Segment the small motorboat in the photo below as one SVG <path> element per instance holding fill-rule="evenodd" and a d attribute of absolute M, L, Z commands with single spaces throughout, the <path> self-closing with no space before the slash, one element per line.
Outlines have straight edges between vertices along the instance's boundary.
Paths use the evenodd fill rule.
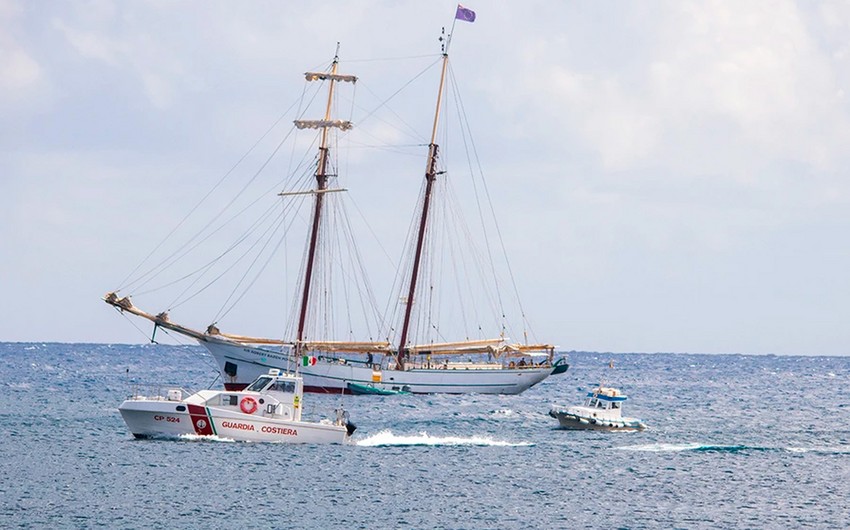
<path fill-rule="evenodd" d="M 347 382 L 347 387 L 350 392 L 355 395 L 396 395 L 411 394 L 409 387 L 405 386 L 400 387 L 396 386 L 392 387 L 378 386 L 374 384 L 363 384 L 351 382 Z"/>
<path fill-rule="evenodd" d="M 617 389 L 609 387 L 600 386 L 587 393 L 585 402 L 580 406 L 573 406 L 566 408 L 555 407 L 550 410 L 549 415 L 558 420 L 561 427 L 565 429 L 580 430 L 600 430 L 619 431 L 642 430 L 647 427 L 641 420 L 622 416 L 622 405 L 628 398 Z"/>
<path fill-rule="evenodd" d="M 205 390 L 183 397 L 184 391 L 180 389 L 170 389 L 165 396 L 146 397 L 137 395 L 129 398 L 120 405 L 119 410 L 131 433 L 137 438 L 176 437 L 184 435 L 214 436 L 240 441 L 303 443 L 345 443 L 357 428 L 348 420 L 348 413 L 342 408 L 336 410 L 336 417 L 332 420 L 309 422 L 301 420 L 303 388 L 302 377 L 273 369 L 267 374 L 261 375 L 244 390 L 238 392 Z"/>

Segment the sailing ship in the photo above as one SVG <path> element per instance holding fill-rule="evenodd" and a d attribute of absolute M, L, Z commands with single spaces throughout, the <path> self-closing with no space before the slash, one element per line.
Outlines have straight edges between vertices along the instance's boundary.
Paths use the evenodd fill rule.
<path fill-rule="evenodd" d="M 433 208 L 435 183 L 446 174 L 439 168 L 440 152 L 437 136 L 449 62 L 448 48 L 452 37 L 441 37 L 440 80 L 428 151 L 423 191 L 414 218 L 418 217 L 409 244 L 411 259 L 396 308 L 401 314 L 399 332 L 389 329 L 383 341 L 328 340 L 319 336 L 321 326 L 308 326 L 328 311 L 316 308 L 319 277 L 316 271 L 330 268 L 318 250 L 329 229 L 323 224 L 328 197 L 347 190 L 330 186 L 335 174 L 330 159 L 331 135 L 344 133 L 352 127 L 352 121 L 333 118 L 335 92 L 341 84 L 356 84 L 358 77 L 338 72 L 338 50 L 328 70 L 305 73 L 308 83 L 320 82 L 328 86 L 323 120 L 294 120 L 295 129 L 317 132 L 318 147 L 311 190 L 278 193 L 285 197 L 308 195 L 312 198 L 312 210 L 297 304 L 297 323 L 290 339 L 265 338 L 225 333 L 215 323 L 202 331 L 171 322 L 169 312 L 149 313 L 135 306 L 128 295 L 111 292 L 104 297 L 105 302 L 120 310 L 154 322 L 154 330 L 163 329 L 194 339 L 207 349 L 216 362 L 226 390 L 240 390 L 270 369 L 299 370 L 306 392 L 352 393 L 352 389 L 370 388 L 376 393 L 452 393 L 519 394 L 554 374 L 563 373 L 569 367 L 564 359 L 555 359 L 555 345 L 545 343 L 513 342 L 503 331 L 496 336 L 454 341 L 429 339 L 423 342 L 415 342 L 416 314 L 430 233 L 429 223 Z M 421 329 L 438 329 L 426 324 Z"/>

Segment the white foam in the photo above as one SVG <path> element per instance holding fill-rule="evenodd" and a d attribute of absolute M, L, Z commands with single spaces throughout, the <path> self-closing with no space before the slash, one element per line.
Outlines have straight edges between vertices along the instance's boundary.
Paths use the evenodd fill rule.
<path fill-rule="evenodd" d="M 784 450 L 794 453 L 807 453 L 811 452 L 813 453 L 836 454 L 850 454 L 850 447 L 846 446 L 814 446 L 812 447 L 788 447 Z"/>
<path fill-rule="evenodd" d="M 204 442 L 210 441 L 213 442 L 235 442 L 235 440 L 228 438 L 220 437 L 216 435 L 208 435 L 186 434 L 179 435 L 179 439 L 187 441 L 199 442 L 203 441 Z"/>
<path fill-rule="evenodd" d="M 535 445 L 528 442 L 512 442 L 497 440 L 484 436 L 459 437 L 453 436 L 442 437 L 429 435 L 425 432 L 415 435 L 397 435 L 388 430 L 380 432 L 362 440 L 357 441 L 355 445 L 368 447 L 389 446 L 486 446 L 507 447 L 530 446 Z"/>
<path fill-rule="evenodd" d="M 621 450 L 636 451 L 659 452 L 677 452 L 698 449 L 705 446 L 701 444 L 692 443 L 686 444 L 671 444 L 659 443 L 657 444 L 651 444 L 639 445 L 620 447 Z"/>

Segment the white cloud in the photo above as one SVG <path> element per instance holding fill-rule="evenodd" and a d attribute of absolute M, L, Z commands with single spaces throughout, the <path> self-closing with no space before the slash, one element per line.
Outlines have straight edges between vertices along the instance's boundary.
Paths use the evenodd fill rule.
<path fill-rule="evenodd" d="M 0 89 L 7 93 L 17 92 L 21 92 L 40 80 L 41 76 L 41 68 L 32 58 L 19 48 L 0 48 Z"/>
<path fill-rule="evenodd" d="M 0 97 L 6 106 L 10 106 L 27 98 L 33 89 L 37 89 L 43 81 L 43 73 L 40 65 L 27 50 L 23 47 L 15 36 L 21 14 L 21 8 L 10 2 L 0 2 Z"/>
<path fill-rule="evenodd" d="M 781 295 L 786 281 L 810 285 L 821 305 L 833 300 L 836 315 L 847 316 L 847 288 L 825 288 L 823 266 L 841 270 L 850 265 L 835 239 L 848 228 L 850 121 L 846 94 L 850 76 L 850 6 L 840 1 L 809 4 L 793 2 L 605 4 L 539 2 L 532 6 L 497 0 L 478 7 L 478 21 L 457 27 L 451 57 L 510 252 L 521 259 L 515 270 L 519 282 L 532 285 L 532 298 L 523 293 L 530 312 L 545 317 L 536 332 L 566 348 L 791 351 L 773 339 L 764 312 L 799 322 L 801 337 L 815 338 L 817 307 L 802 296 L 790 310 Z M 453 5 L 375 2 L 363 4 L 148 2 L 17 3 L 0 1 L 0 105 L 17 113 L 2 137 L 17 143 L 0 161 L 4 220 L 8 237 L 24 248 L 21 262 L 4 262 L 4 275 L 31 279 L 45 297 L 69 287 L 53 280 L 61 275 L 87 277 L 84 288 L 63 299 L 71 308 L 66 328 L 30 331 L 36 320 L 19 311 L 6 336 L 18 339 L 103 339 L 124 333 L 110 313 L 97 314 L 72 309 L 86 296 L 97 296 L 137 262 L 128 254 L 146 251 L 189 204 L 232 165 L 302 91 L 302 72 L 328 61 L 338 40 L 345 72 L 361 76 L 355 102 L 367 108 L 389 94 L 433 59 L 400 74 L 404 62 L 356 62 L 347 60 L 437 53 L 439 26 L 450 21 Z M 411 148 L 402 154 L 354 149 L 339 159 L 355 197 L 378 202 L 380 237 L 404 233 L 424 165 L 422 150 Z M 390 105 L 427 139 L 437 82 L 430 72 Z M 360 128 L 356 115 L 352 141 L 418 143 L 375 117 Z M 740 347 L 715 331 L 725 329 L 761 329 Z M 752 295 L 726 317 L 727 297 Z M 24 298 L 29 290 L 10 284 L 9 299 Z M 463 147 L 446 145 L 445 158 L 463 154 Z M 593 325 L 563 329 L 570 317 Z M 657 330 L 664 320 L 664 339 L 639 330 Z M 244 165 L 253 169 L 265 160 L 258 154 Z M 827 350 L 837 352 L 842 338 L 836 334 Z M 611 312 L 630 320 L 630 327 L 610 318 Z"/>
<path fill-rule="evenodd" d="M 652 27 L 644 27 L 633 47 L 634 64 L 628 69 L 617 63 L 608 68 L 580 66 L 581 61 L 559 61 L 549 66 L 552 50 L 569 49 L 561 33 L 544 33 L 524 46 L 515 88 L 524 101 L 540 104 L 525 115 L 551 117 L 543 126 L 550 138 L 558 138 L 558 129 L 575 128 L 587 148 L 597 153 L 606 169 L 619 170 L 664 166 L 686 174 L 721 172 L 748 178 L 762 160 L 778 157 L 801 162 L 823 169 L 833 169 L 846 158 L 846 146 L 850 140 L 850 118 L 838 73 L 846 66 L 842 50 L 847 50 L 848 37 L 831 49 L 822 49 L 814 39 L 820 24 L 807 20 L 792 2 L 767 2 L 736 4 L 715 2 L 698 4 L 674 3 Z M 695 167 L 692 161 L 669 156 L 672 150 L 696 151 L 706 139 L 701 129 L 725 128 L 723 140 L 730 149 L 719 150 L 707 167 Z M 626 12 L 623 17 L 635 17 L 634 24 L 647 22 L 645 18 Z M 841 18 L 832 15 L 833 24 Z"/>

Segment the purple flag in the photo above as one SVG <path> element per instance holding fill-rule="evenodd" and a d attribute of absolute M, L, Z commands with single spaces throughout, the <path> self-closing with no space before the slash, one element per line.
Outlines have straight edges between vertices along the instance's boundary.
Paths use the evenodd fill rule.
<path fill-rule="evenodd" d="M 474 22 L 476 17 L 475 12 L 470 9 L 464 7 L 460 4 L 458 4 L 456 15 L 456 19 L 457 19 L 469 22 Z"/>

